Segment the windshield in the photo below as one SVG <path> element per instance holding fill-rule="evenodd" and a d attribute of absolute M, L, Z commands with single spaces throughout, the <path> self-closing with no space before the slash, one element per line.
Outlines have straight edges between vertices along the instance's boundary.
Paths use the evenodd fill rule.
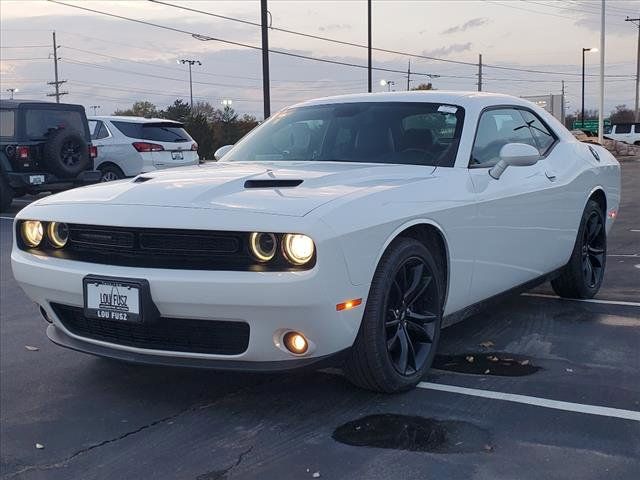
<path fill-rule="evenodd" d="M 463 125 L 464 111 L 461 107 L 436 103 L 369 102 L 365 103 L 344 103 L 293 108 L 282 111 L 246 137 L 230 152 L 224 157 L 224 161 L 329 161 L 453 166 Z"/>

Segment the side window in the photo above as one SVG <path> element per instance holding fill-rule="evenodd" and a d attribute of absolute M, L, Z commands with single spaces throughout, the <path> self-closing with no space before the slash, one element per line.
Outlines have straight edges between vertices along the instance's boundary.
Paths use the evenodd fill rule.
<path fill-rule="evenodd" d="M 13 137 L 15 134 L 15 111 L 7 109 L 2 109 L 0 112 L 0 137 Z"/>
<path fill-rule="evenodd" d="M 98 121 L 98 127 L 97 127 L 95 135 L 95 139 L 103 139 L 109 137 L 110 133 L 106 126 L 104 122 L 100 121 Z"/>
<path fill-rule="evenodd" d="M 555 137 L 536 115 L 523 109 L 521 112 L 537 144 L 537 147 L 541 155 L 545 155 L 555 142 Z"/>
<path fill-rule="evenodd" d="M 640 134 L 640 123 L 635 123 L 634 126 L 634 131 L 636 134 Z"/>
<path fill-rule="evenodd" d="M 619 124 L 615 126 L 615 133 L 620 134 L 626 134 L 631 133 L 631 124 Z"/>
<path fill-rule="evenodd" d="M 495 164 L 499 159 L 499 154 L 502 147 L 509 143 L 524 143 L 538 148 L 538 147 L 529 127 L 522 116 L 521 111 L 514 108 L 506 108 L 485 111 L 480 118 L 472 151 L 471 165 Z"/>

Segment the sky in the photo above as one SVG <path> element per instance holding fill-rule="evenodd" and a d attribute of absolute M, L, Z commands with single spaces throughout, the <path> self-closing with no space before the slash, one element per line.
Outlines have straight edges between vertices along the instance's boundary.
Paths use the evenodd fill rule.
<path fill-rule="evenodd" d="M 83 104 L 89 113 L 108 114 L 131 105 L 135 100 L 148 100 L 163 109 L 177 98 L 189 101 L 188 69 L 176 60 L 193 58 L 203 63 L 193 67 L 194 101 L 207 101 L 219 107 L 221 100 L 230 99 L 236 111 L 262 117 L 262 67 L 260 50 L 212 40 L 198 40 L 191 33 L 260 48 L 261 29 L 249 23 L 260 23 L 260 4 L 259 0 L 215 1 L 162 1 L 248 22 L 244 23 L 148 1 L 60 1 L 181 30 L 176 32 L 41 0 L 0 0 L 0 97 L 9 98 L 8 88 L 17 88 L 16 98 L 47 99 L 54 88 L 46 83 L 54 80 L 52 33 L 55 29 L 59 47 L 59 76 L 64 83 L 62 101 Z M 600 47 L 600 0 L 452 0 L 390 1 L 374 0 L 372 10 L 372 46 L 400 53 L 373 52 L 373 67 L 405 72 L 411 59 L 411 87 L 430 80 L 435 88 L 445 90 L 477 90 L 478 54 L 483 56 L 483 90 L 521 96 L 560 93 L 564 79 L 569 112 L 580 108 L 582 48 Z M 366 1 L 268 0 L 272 27 L 358 44 L 353 46 L 269 30 L 269 46 L 274 51 L 357 65 L 345 66 L 274 53 L 270 53 L 272 112 L 302 100 L 332 95 L 367 91 L 366 49 L 367 33 Z M 640 17 L 640 1 L 607 0 L 605 67 L 605 112 L 620 104 L 634 105 L 638 28 L 624 17 Z M 586 53 L 585 108 L 597 108 L 600 53 Z M 374 92 L 388 89 L 378 83 L 383 79 L 394 82 L 393 90 L 406 90 L 407 74 L 377 70 L 373 72 Z M 520 68 L 554 73 L 540 73 L 506 70 L 494 67 Z M 406 54 L 434 57 L 440 60 L 410 57 Z M 468 62 L 471 66 L 441 60 Z"/>

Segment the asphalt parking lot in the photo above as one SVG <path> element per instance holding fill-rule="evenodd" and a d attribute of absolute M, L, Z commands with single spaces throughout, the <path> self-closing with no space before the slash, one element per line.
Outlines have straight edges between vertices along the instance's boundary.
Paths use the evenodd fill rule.
<path fill-rule="evenodd" d="M 283 375 L 254 375 L 125 365 L 59 348 L 48 341 L 36 306 L 27 299 L 12 277 L 10 266 L 11 218 L 28 200 L 18 200 L 0 222 L 1 264 L 0 378 L 1 460 L 2 478 L 39 479 L 153 479 L 168 478 L 206 480 L 234 478 L 419 479 L 640 479 L 640 160 L 623 164 L 623 203 L 609 243 L 605 284 L 594 302 L 565 301 L 554 298 L 547 285 L 512 299 L 444 331 L 437 366 L 414 391 L 394 396 L 372 394 L 352 387 L 336 370 Z"/>

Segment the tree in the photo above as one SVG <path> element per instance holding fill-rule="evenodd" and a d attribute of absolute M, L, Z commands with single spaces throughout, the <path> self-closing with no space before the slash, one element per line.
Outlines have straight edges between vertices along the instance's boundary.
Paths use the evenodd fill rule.
<path fill-rule="evenodd" d="M 192 112 L 193 115 L 203 114 L 210 123 L 215 118 L 217 109 L 212 105 L 208 102 L 204 101 L 198 101 L 193 105 Z"/>
<path fill-rule="evenodd" d="M 191 109 L 188 103 L 185 102 L 181 99 L 176 99 L 173 104 L 169 106 L 161 112 L 161 117 L 177 121 L 183 123 L 187 121 L 191 114 Z"/>
<path fill-rule="evenodd" d="M 633 110 L 628 108 L 625 104 L 615 106 L 614 110 L 610 114 L 610 119 L 612 124 L 623 123 L 632 123 L 635 119 L 635 115 Z"/>
<path fill-rule="evenodd" d="M 184 123 L 185 128 L 198 145 L 198 152 L 200 157 L 206 159 L 213 159 L 216 147 L 214 142 L 214 138 L 212 126 L 204 114 L 200 113 L 195 115 L 190 115 Z"/>
<path fill-rule="evenodd" d="M 428 82 L 430 83 L 422 83 L 411 89 L 412 90 L 416 91 L 421 90 L 434 90 L 432 83 Z"/>
<path fill-rule="evenodd" d="M 116 110 L 113 115 L 130 116 L 138 116 L 148 118 L 160 116 L 156 106 L 152 103 L 148 101 L 138 101 L 133 104 L 131 108 L 124 110 Z"/>

